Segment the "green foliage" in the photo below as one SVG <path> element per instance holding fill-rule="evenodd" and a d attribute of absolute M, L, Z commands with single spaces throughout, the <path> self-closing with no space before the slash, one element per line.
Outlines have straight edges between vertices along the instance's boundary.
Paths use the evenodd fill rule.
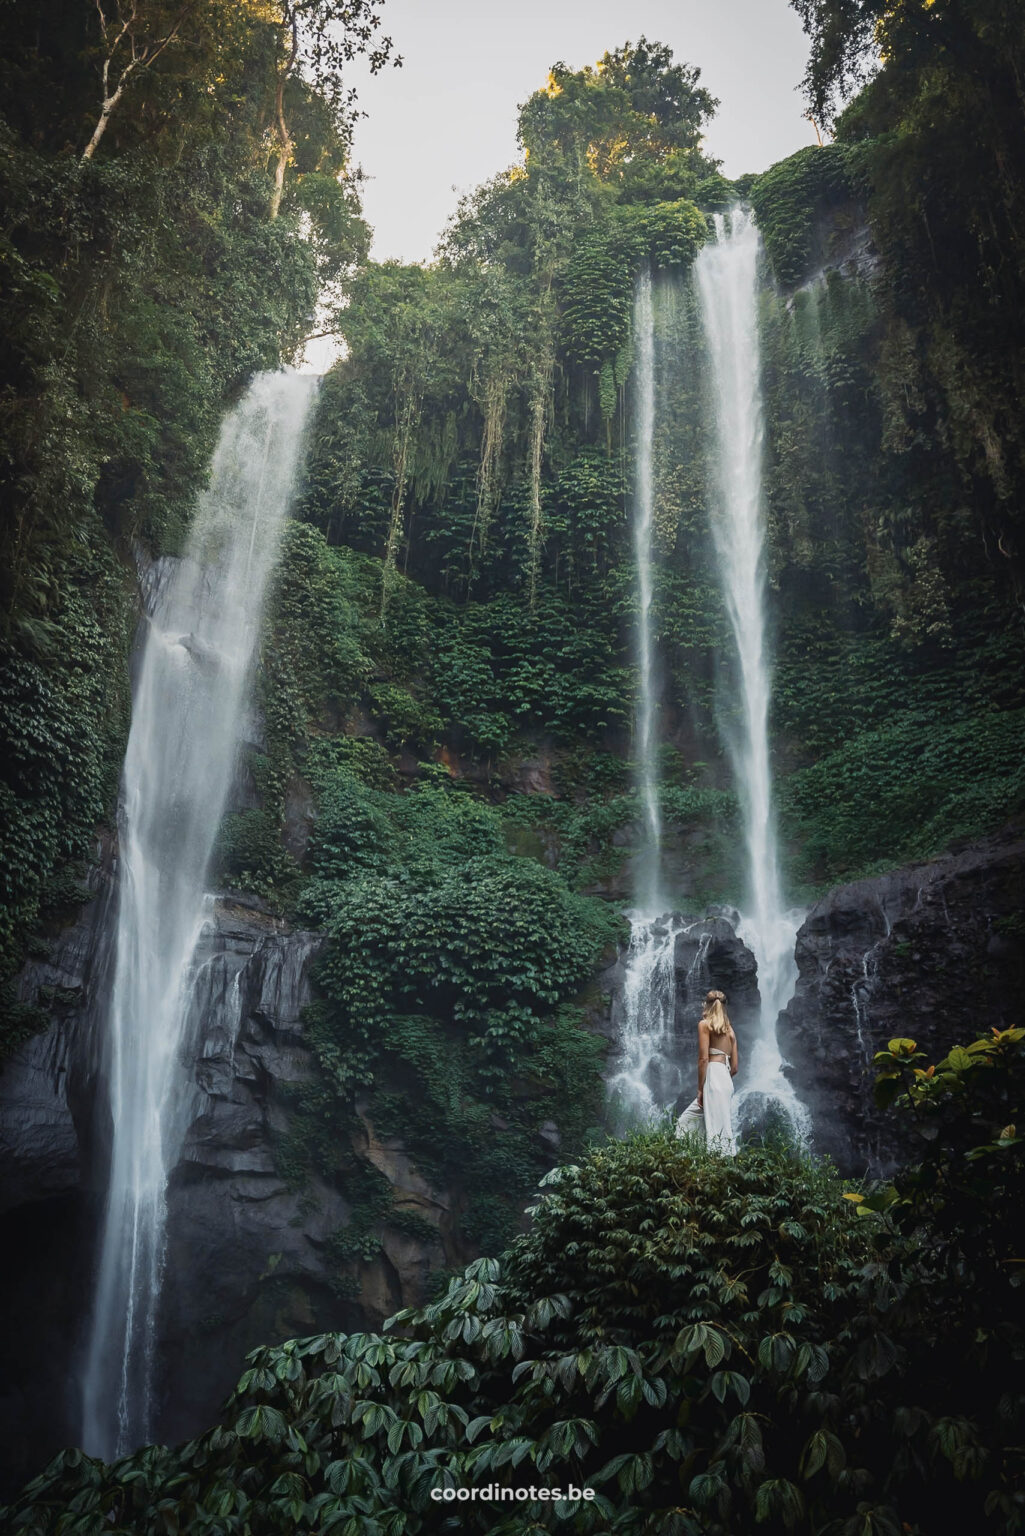
<path fill-rule="evenodd" d="M 799 876 L 815 885 L 935 853 L 953 841 L 992 832 L 1020 807 L 1020 641 L 1009 603 L 1015 578 L 986 551 L 1011 546 L 994 460 L 955 423 L 1000 419 L 1019 386 L 1003 369 L 1007 341 L 992 334 L 991 278 L 972 278 L 963 235 L 971 198 L 998 196 L 977 167 L 954 203 L 953 190 L 967 173 L 963 154 L 943 147 L 962 106 L 960 88 L 949 99 L 950 120 L 931 118 L 929 127 L 865 138 L 866 117 L 875 131 L 905 86 L 884 71 L 860 108 L 860 126 L 827 151 L 806 150 L 756 181 L 751 192 L 778 277 L 792 284 L 817 263 L 858 261 L 866 277 L 853 279 L 845 267 L 815 276 L 786 301 L 765 300 L 762 332 L 770 453 L 767 477 L 771 563 L 779 625 L 773 725 L 780 761 L 787 841 L 798 850 Z M 954 317 L 971 331 L 970 352 L 994 360 L 985 386 L 970 373 L 951 373 Z M 995 430 L 1013 457 L 1018 429 L 1010 420 Z M 1011 238 L 1001 245 L 1001 273 L 1017 248 Z M 928 224 L 938 256 L 929 255 L 920 234 Z M 959 271 L 947 269 L 946 252 L 956 248 Z"/>
<path fill-rule="evenodd" d="M 545 1178 L 529 1230 L 498 1260 L 484 1257 L 453 1277 L 437 1300 L 392 1318 L 382 1334 L 327 1334 L 254 1351 L 219 1424 L 181 1448 L 148 1447 L 111 1467 L 65 1451 L 4 1514 L 10 1529 L 44 1536 L 101 1522 L 116 1534 L 156 1530 L 310 1532 L 324 1529 L 417 1532 L 455 1527 L 515 1535 L 527 1528 L 716 1536 L 753 1529 L 848 1533 L 958 1528 L 998 1534 L 1020 1531 L 1021 1325 L 1008 1296 L 971 1291 L 972 1277 L 938 1264 L 929 1246 L 931 1222 L 944 1211 L 940 1182 L 881 1217 L 867 1209 L 881 1201 L 842 1188 L 834 1173 L 784 1147 L 747 1148 L 735 1159 L 716 1158 L 658 1132 L 602 1145 Z M 972 1085 L 1020 1066 L 1020 1030 L 971 1047 L 936 1070 Z M 983 1149 L 989 1170 L 1020 1168 L 1019 1141 Z M 894 1041 L 889 1061 L 916 1073 L 914 1043 Z M 541 1499 L 537 1489 L 593 1488 L 593 1500 Z M 975 1201 L 979 1227 L 993 1194 L 980 1180 Z M 361 1241 L 346 1233 L 341 1262 L 350 1263 Z M 908 1211 L 909 1239 L 893 1228 L 900 1210 Z M 471 1497 L 438 1500 L 433 1493 L 463 1488 Z M 923 1091 L 934 1104 L 948 1092 L 935 1086 Z"/>
<path fill-rule="evenodd" d="M 692 202 L 682 200 L 670 203 L 632 204 L 618 210 L 610 221 L 579 244 L 563 278 L 563 333 L 567 355 L 573 362 L 597 370 L 611 363 L 629 341 L 634 282 L 637 273 L 645 264 L 655 268 L 687 268 L 707 236 L 706 220 Z"/>
<path fill-rule="evenodd" d="M 701 125 L 718 104 L 698 82 L 701 70 L 673 62 L 670 48 L 643 38 L 606 53 L 596 65 L 574 72 L 561 63 L 552 67 L 546 89 L 535 93 L 520 111 L 519 132 L 529 174 L 590 186 L 591 193 L 606 190 L 624 201 L 661 201 L 688 195 L 697 180 L 716 168 L 699 151 Z"/>
<path fill-rule="evenodd" d="M 318 971 L 320 984 L 341 1009 L 347 1035 L 367 1043 L 384 1016 L 416 1000 L 466 1030 L 469 1044 L 504 1071 L 512 1065 L 510 1050 L 538 1022 L 538 1016 L 581 982 L 597 949 L 615 930 L 602 908 L 570 893 L 561 882 L 529 861 L 477 857 L 460 861 L 425 892 L 405 891 L 388 877 L 364 877 L 315 898 L 318 913 L 330 902 L 327 929 L 333 947 Z"/>
<path fill-rule="evenodd" d="M 362 592 L 360 570 L 344 550 L 331 549 L 312 527 L 291 521 L 285 529 L 270 613 L 270 641 L 262 657 L 268 672 L 267 698 L 278 715 L 290 704 L 295 720 L 269 718 L 271 730 L 290 728 L 298 736 L 348 711 L 365 684 L 372 665 L 362 646 L 357 605 Z"/>
<path fill-rule="evenodd" d="M 898 567 L 917 548 L 919 600 L 935 592 L 937 574 L 962 593 L 979 572 L 976 600 L 995 590 L 1003 600 L 1018 579 L 1002 561 L 988 562 L 984 549 L 1011 550 L 1017 524 L 1017 490 L 1025 477 L 1020 369 L 1023 336 L 1019 304 L 1025 261 L 1020 211 L 1025 193 L 1020 155 L 1020 79 L 1024 58 L 1019 12 L 1010 0 L 987 4 L 963 0 L 893 6 L 878 0 L 795 0 L 813 42 L 806 85 L 815 114 L 829 113 L 868 72 L 875 77 L 837 120 L 838 151 L 860 168 L 861 197 L 880 265 L 876 293 L 882 332 L 875 366 L 883 410 L 882 451 L 904 458 L 906 488 L 895 552 Z"/>
<path fill-rule="evenodd" d="M 952 1048 L 943 1058 L 931 1064 L 912 1038 L 896 1038 L 877 1056 L 876 1102 L 894 1109 L 916 1134 L 922 1160 L 900 1171 L 892 1184 L 846 1196 L 869 1221 L 882 1212 L 884 1232 L 896 1234 L 903 1245 L 903 1262 L 886 1302 L 904 1340 L 905 1358 L 906 1403 L 929 1404 L 927 1416 L 919 1407 L 900 1407 L 893 1419 L 909 1455 L 926 1453 L 933 1467 L 950 1469 L 928 1488 L 918 1512 L 923 1527 L 951 1522 L 1012 1533 L 1023 1529 L 1021 1424 L 1025 1407 L 1021 1376 L 1025 1353 L 1020 1300 L 1025 1175 L 1020 1128 L 1025 1120 L 1025 1030 L 1013 1027 Z"/>
<path fill-rule="evenodd" d="M 327 942 L 316 972 L 320 1002 L 309 1012 L 309 1035 L 320 1069 L 317 1081 L 297 1091 L 295 1116 L 281 1155 L 283 1169 L 296 1179 L 312 1168 L 340 1181 L 349 1197 L 350 1160 L 337 1154 L 339 1139 L 364 1115 L 380 1134 L 399 1136 L 422 1172 L 439 1186 L 460 1187 L 473 1167 L 473 1192 L 462 1226 L 468 1240 L 506 1240 L 531 1181 L 551 1161 L 537 1128 L 552 1119 L 573 1146 L 600 1117 L 600 1043 L 583 1033 L 577 1013 L 566 1008 L 619 928 L 605 906 L 573 893 L 557 875 L 508 853 L 501 818 L 487 803 L 446 783 L 422 782 L 404 794 L 361 780 L 328 742 L 322 743 L 315 775 L 317 813 L 308 854 L 313 875 L 297 900 L 299 917 L 325 930 Z"/>
<path fill-rule="evenodd" d="M 791 288 L 806 279 L 829 254 L 822 235 L 831 228 L 828 216 L 838 207 L 851 202 L 857 193 L 856 158 L 846 146 L 835 145 L 804 148 L 753 180 L 749 193 L 772 269 L 780 282 Z"/>
<path fill-rule="evenodd" d="M 0 980 L 3 1016 L 1 1049 L 8 1050 L 25 1028 L 38 1027 L 39 1020 L 16 1008 L 5 985 L 21 960 L 25 936 L 83 899 L 80 890 L 67 891 L 69 868 L 94 857 L 96 833 L 113 803 L 127 726 L 129 607 L 125 576 L 107 547 L 97 519 L 90 524 L 91 542 L 71 542 L 53 550 L 34 572 L 37 617 L 23 616 L 16 636 L 0 643 L 0 712 L 4 741 L 0 770 L 0 825 Z"/>
<path fill-rule="evenodd" d="M 507 594 L 486 604 L 469 604 L 456 614 L 439 613 L 449 623 L 437 634 L 432 667 L 434 693 L 444 717 L 484 748 L 499 749 L 513 745 L 515 730 L 543 729 L 562 741 L 594 736 L 627 719 L 629 675 L 616 646 L 616 636 L 600 626 L 597 613 L 584 613 L 560 595 L 547 592 L 532 614 L 529 604 Z"/>
<path fill-rule="evenodd" d="M 278 816 L 266 809 L 252 808 L 227 815 L 220 826 L 215 856 L 220 881 L 236 890 L 253 893 L 268 901 L 287 906 L 294 895 L 300 878 L 297 865 L 282 845 Z"/>
<path fill-rule="evenodd" d="M 579 1167 L 564 1169 L 539 1202 L 533 1230 L 502 1261 L 477 1260 L 432 1305 L 399 1315 L 384 1337 L 328 1335 L 253 1353 L 222 1425 L 175 1455 L 154 1451 L 109 1469 L 77 1459 L 57 1461 L 31 1487 L 12 1528 L 50 1530 L 50 1515 L 86 1475 L 77 1507 L 94 1518 L 109 1510 L 113 1530 L 133 1530 L 148 1505 L 181 1520 L 299 1531 L 352 1520 L 373 1529 L 427 1530 L 439 1522 L 431 1488 L 498 1484 L 514 1503 L 459 1505 L 460 1528 L 510 1532 L 534 1529 L 724 1532 L 777 1511 L 787 1524 L 850 1515 L 870 1491 L 849 1422 L 833 1390 L 852 1354 L 853 1332 L 845 1317 L 856 1294 L 869 1234 L 844 1209 L 834 1181 L 783 1152 L 747 1152 L 734 1164 L 698 1157 L 660 1136 L 596 1152 Z M 529 1492 L 530 1484 L 565 1487 L 595 1488 L 594 1500 L 552 1505 Z"/>
<path fill-rule="evenodd" d="M 783 795 L 791 833 L 819 879 L 836 879 L 934 854 L 955 840 L 1001 824 L 1023 808 L 1025 793 L 1022 764 L 1025 745 L 1025 713 L 1020 708 L 945 722 L 930 716 L 908 715 L 882 727 L 853 736 L 844 746 L 788 778 Z"/>
<path fill-rule="evenodd" d="M 372 789 L 384 790 L 395 788 L 395 772 L 384 746 L 371 738 L 342 736 L 334 736 L 310 740 L 305 759 L 306 772 L 318 792 L 341 770 Z"/>
<path fill-rule="evenodd" d="M 1022 1225 L 1020 1213 L 1025 1174 L 1023 1158 L 1025 1101 L 1025 1029 L 994 1030 L 966 1046 L 956 1045 L 941 1060 L 931 1064 L 913 1039 L 890 1040 L 887 1051 L 877 1053 L 876 1102 L 884 1108 L 895 1106 L 910 1123 L 923 1146 L 921 1161 L 899 1175 L 895 1186 L 886 1187 L 855 1203 L 886 1212 L 890 1220 L 911 1232 L 927 1220 L 930 1234 L 930 1260 L 944 1269 L 949 1281 L 972 1291 L 976 1307 L 983 1313 L 992 1302 L 995 1322 L 1014 1305 L 1010 1291 L 1018 1287 Z M 993 1209 L 1004 1213 L 1005 1220 L 992 1221 Z"/>

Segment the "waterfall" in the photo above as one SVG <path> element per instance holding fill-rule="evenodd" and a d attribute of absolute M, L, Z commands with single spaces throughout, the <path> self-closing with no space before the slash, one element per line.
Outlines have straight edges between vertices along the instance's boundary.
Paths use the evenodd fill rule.
<path fill-rule="evenodd" d="M 675 1101 L 683 1086 L 683 1073 L 674 1059 L 674 1033 L 676 1000 L 675 946 L 681 923 L 673 919 L 657 920 L 635 916 L 631 922 L 631 942 L 625 958 L 623 989 L 616 1020 L 618 1047 L 615 1063 L 607 1082 L 615 1117 L 626 1127 L 652 1119 Z"/>
<path fill-rule="evenodd" d="M 181 1060 L 196 945 L 208 914 L 205 884 L 216 833 L 233 779 L 263 601 L 298 466 L 303 429 L 317 381 L 312 375 L 260 374 L 223 424 L 206 492 L 200 497 L 185 557 L 158 565 L 137 674 L 119 810 L 120 865 L 116 960 L 105 1041 L 112 1142 L 108 1190 L 83 1387 L 83 1442 L 91 1453 L 110 1459 L 152 1439 L 156 1389 L 156 1350 L 165 1247 L 166 1185 L 190 1117 L 192 1094 Z"/>
<path fill-rule="evenodd" d="M 638 894 L 643 909 L 648 916 L 655 916 L 659 906 L 661 827 L 657 777 L 653 664 L 652 600 L 653 448 L 655 408 L 654 324 L 651 274 L 646 269 L 639 278 L 635 302 L 634 326 L 637 362 L 637 461 L 633 508 L 633 527 L 637 577 L 638 614 L 636 640 L 639 693 L 635 730 L 635 751 L 638 768 L 638 785 L 644 810 L 645 829 Z"/>
<path fill-rule="evenodd" d="M 651 272 L 644 270 L 637 281 L 633 321 L 636 368 L 636 465 L 632 512 L 636 573 L 637 620 L 635 638 L 638 691 L 634 733 L 637 788 L 643 809 L 642 841 L 637 860 L 636 894 L 639 908 L 631 916 L 631 942 L 626 956 L 622 1002 L 617 1023 L 618 1051 L 606 1085 L 620 1118 L 626 1125 L 649 1119 L 679 1093 L 679 1073 L 670 1060 L 675 1010 L 674 928 L 658 919 L 663 903 L 661 891 L 661 819 L 658 792 L 656 713 L 652 616 L 653 447 L 655 416 L 655 349 Z"/>
<path fill-rule="evenodd" d="M 747 906 L 739 932 L 757 957 L 761 1013 L 756 1039 L 748 1049 L 744 1088 L 738 1096 L 738 1114 L 758 1101 L 779 1104 L 797 1129 L 804 1128 L 805 1114 L 784 1074 L 775 1031 L 778 1014 L 791 996 L 797 975 L 794 947 L 801 914 L 788 910 L 783 899 L 773 807 L 768 728 L 772 675 L 766 635 L 765 523 L 762 484 L 764 420 L 761 385 L 758 324 L 758 232 L 749 213 L 735 208 L 729 216 L 715 215 L 716 238 L 701 250 L 694 267 L 709 357 L 714 418 L 714 464 L 711 527 L 721 582 L 734 640 L 739 683 L 740 725 L 728 730 L 728 743 L 742 808 L 748 884 Z"/>

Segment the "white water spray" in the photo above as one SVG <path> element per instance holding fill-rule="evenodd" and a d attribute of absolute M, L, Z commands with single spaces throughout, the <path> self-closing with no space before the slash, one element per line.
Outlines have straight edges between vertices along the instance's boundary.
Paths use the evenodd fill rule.
<path fill-rule="evenodd" d="M 156 1381 L 156 1345 L 165 1248 L 166 1185 L 190 1117 L 191 1093 L 181 1062 L 194 952 L 205 918 L 204 885 L 216 834 L 233 778 L 262 607 L 299 461 L 303 430 L 317 380 L 311 376 L 277 373 L 260 375 L 223 424 L 208 489 L 199 501 L 186 555 L 180 562 L 168 562 L 156 584 L 134 695 L 132 721 L 122 779 L 117 950 L 107 1040 L 112 1146 L 108 1193 L 83 1390 L 83 1442 L 90 1453 L 109 1459 L 152 1439 Z"/>
<path fill-rule="evenodd" d="M 694 267 L 709 355 L 714 416 L 713 539 L 738 662 L 741 721 L 728 740 L 742 808 L 749 891 L 748 904 L 738 932 L 757 957 L 761 1018 L 736 1108 L 742 1118 L 745 1101 L 767 1099 L 782 1106 L 797 1130 L 804 1130 L 807 1115 L 784 1076 L 776 1035 L 777 1016 L 792 994 L 797 974 L 794 950 L 800 914 L 785 907 L 782 893 L 773 807 L 768 728 L 771 670 L 766 641 L 765 596 L 765 524 L 762 488 L 763 420 L 757 302 L 758 233 L 750 214 L 736 208 L 729 216 L 715 215 L 716 240 L 703 247 Z"/>
<path fill-rule="evenodd" d="M 644 916 L 634 916 L 631 921 L 631 941 L 625 960 L 625 974 L 617 1024 L 618 1047 L 614 1068 L 606 1084 L 616 1113 L 625 1126 L 648 1122 L 676 1099 L 682 1089 L 682 1074 L 674 1059 L 674 1028 L 676 1001 L 675 947 L 679 924 L 670 920 L 660 922 Z"/>

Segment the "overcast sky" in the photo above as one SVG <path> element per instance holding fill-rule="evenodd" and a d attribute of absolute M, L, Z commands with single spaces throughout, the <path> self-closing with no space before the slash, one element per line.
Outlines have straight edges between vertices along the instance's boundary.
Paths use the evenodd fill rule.
<path fill-rule="evenodd" d="M 365 213 L 375 232 L 374 257 L 427 260 L 460 195 L 516 160 L 516 107 L 545 82 L 549 66 L 559 60 L 576 69 L 595 63 L 605 50 L 642 36 L 671 46 L 676 60 L 700 67 L 703 84 L 721 101 L 705 142 L 728 176 L 759 170 L 815 140 L 796 89 L 804 72 L 808 44 L 786 0 L 513 0 L 385 0 L 382 24 L 405 63 L 372 77 L 364 67 L 351 71 L 367 118 L 356 127 L 355 156 L 369 178 L 364 188 Z"/>

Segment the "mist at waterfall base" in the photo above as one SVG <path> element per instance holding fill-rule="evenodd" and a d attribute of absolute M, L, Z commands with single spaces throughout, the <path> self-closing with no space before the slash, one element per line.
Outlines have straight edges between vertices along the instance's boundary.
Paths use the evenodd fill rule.
<path fill-rule="evenodd" d="M 167 1181 L 190 1119 L 193 1093 L 180 1062 L 184 1044 L 200 1023 L 189 1011 L 194 954 L 210 908 L 205 885 L 217 831 L 235 777 L 239 745 L 248 717 L 248 687 L 266 591 L 301 459 L 303 433 L 317 378 L 281 372 L 259 375 L 222 425 L 207 490 L 199 501 L 184 558 L 157 562 L 149 587 L 119 806 L 119 885 L 116 958 L 104 1046 L 110 1125 L 110 1169 L 82 1391 L 82 1441 L 88 1452 L 109 1459 L 152 1439 L 158 1391 L 157 1353 L 165 1255 Z"/>
<path fill-rule="evenodd" d="M 772 684 L 767 635 L 762 468 L 764 428 L 758 329 L 759 236 L 749 212 L 739 209 L 715 218 L 715 238 L 701 250 L 693 269 L 711 404 L 709 415 L 711 532 L 717 570 L 732 633 L 735 715 L 723 730 L 742 812 L 747 893 L 734 927 L 757 960 L 760 1012 L 754 1038 L 746 1039 L 736 1114 L 740 1124 L 777 1112 L 798 1136 L 808 1131 L 807 1114 L 784 1075 L 776 1034 L 776 1018 L 791 996 L 796 979 L 795 943 L 802 912 L 788 908 L 783 897 L 772 798 L 768 719 Z M 644 272 L 638 281 L 634 312 L 636 379 L 634 388 L 635 480 L 632 510 L 637 568 L 637 632 L 638 702 L 635 719 L 636 782 L 643 808 L 643 840 L 637 861 L 637 910 L 633 913 L 619 1009 L 618 1051 L 607 1085 L 622 1122 L 639 1124 L 672 1107 L 691 1074 L 679 1065 L 680 1043 L 676 1038 L 677 979 L 673 956 L 683 920 L 667 913 L 668 900 L 661 888 L 661 826 L 658 805 L 657 742 L 652 595 L 656 346 L 651 277 Z M 702 949 L 684 979 L 688 1002 L 698 1003 Z"/>

